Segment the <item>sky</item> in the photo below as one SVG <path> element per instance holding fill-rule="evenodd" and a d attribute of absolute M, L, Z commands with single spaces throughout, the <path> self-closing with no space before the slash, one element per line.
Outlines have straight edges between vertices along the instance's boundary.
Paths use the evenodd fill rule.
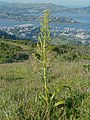
<path fill-rule="evenodd" d="M 65 6 L 68 7 L 80 7 L 89 6 L 90 4 L 90 0 L 2 0 L 0 1 L 8 2 L 21 3 L 52 3 Z"/>

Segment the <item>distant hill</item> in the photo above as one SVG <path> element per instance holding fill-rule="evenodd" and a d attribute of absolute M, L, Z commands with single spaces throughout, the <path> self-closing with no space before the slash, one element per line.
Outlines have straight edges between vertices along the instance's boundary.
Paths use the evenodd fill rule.
<path fill-rule="evenodd" d="M 12 9 L 12 12 L 15 11 L 17 12 L 18 10 L 22 13 L 29 10 L 33 10 L 37 12 L 37 11 L 40 12 L 46 9 L 49 9 L 53 12 L 64 12 L 79 13 L 90 13 L 90 6 L 86 7 L 78 8 L 70 8 L 58 5 L 57 5 L 50 3 L 39 3 L 35 4 L 29 3 L 31 4 L 17 3 L 6 3 L 1 1 L 0 4 L 0 11 L 3 11 L 1 10 L 9 12 L 8 11 L 10 12 Z"/>
<path fill-rule="evenodd" d="M 0 5 L 1 4 L 4 2 L 0 1 Z"/>
<path fill-rule="evenodd" d="M 6 4 L 6 5 L 10 3 L 4 2 L 0 0 L 0 5 L 5 5 Z M 6 3 L 7 3 L 7 4 Z"/>
<path fill-rule="evenodd" d="M 82 11 L 88 13 L 90 13 L 90 6 L 82 8 L 81 9 Z"/>

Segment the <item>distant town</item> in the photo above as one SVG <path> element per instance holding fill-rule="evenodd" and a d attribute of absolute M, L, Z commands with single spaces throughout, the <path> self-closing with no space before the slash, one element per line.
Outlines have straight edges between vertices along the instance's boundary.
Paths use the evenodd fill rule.
<path fill-rule="evenodd" d="M 50 26 L 51 28 L 51 34 L 53 37 L 57 37 L 60 38 L 60 36 L 67 40 L 70 40 L 77 43 L 78 44 L 85 44 L 90 45 L 90 31 L 88 30 L 81 29 L 71 28 L 65 28 L 61 30 L 61 28 L 59 27 Z M 40 28 L 35 26 L 34 24 L 25 24 L 21 25 L 17 25 L 9 27 L 0 27 L 1 32 L 2 31 L 6 31 L 6 33 L 8 33 L 10 35 L 15 35 L 16 37 L 16 39 L 29 39 L 37 41 L 39 32 L 40 32 Z"/>

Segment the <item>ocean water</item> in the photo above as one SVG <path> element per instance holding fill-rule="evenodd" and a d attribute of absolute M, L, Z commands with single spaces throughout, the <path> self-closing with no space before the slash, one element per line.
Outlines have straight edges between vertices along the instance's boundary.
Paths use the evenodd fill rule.
<path fill-rule="evenodd" d="M 28 24 L 35 24 L 37 27 L 39 24 L 39 22 L 35 21 L 23 21 L 10 19 L 0 19 L 0 27 L 8 27 L 17 25 Z"/>
<path fill-rule="evenodd" d="M 56 16 L 67 17 L 78 21 L 84 23 L 90 23 L 90 13 L 82 13 L 84 14 L 80 13 L 81 14 L 77 13 L 79 14 L 71 13 L 56 13 L 52 15 Z"/>
<path fill-rule="evenodd" d="M 57 26 L 55 27 L 60 26 L 62 28 L 68 28 L 66 27 L 71 28 L 76 28 L 81 29 L 90 30 L 90 14 L 81 14 L 67 13 L 69 14 L 65 13 L 56 13 L 52 15 L 55 15 L 53 16 L 63 17 L 67 17 L 73 19 L 77 21 L 79 21 L 79 23 L 58 23 L 60 22 L 56 23 L 51 23 L 52 26 Z M 17 25 L 26 24 L 35 24 L 37 26 L 41 25 L 38 23 L 40 22 L 34 21 L 23 21 L 8 19 L 0 19 L 0 27 L 4 27 Z"/>
<path fill-rule="evenodd" d="M 56 13 L 52 15 L 55 15 L 53 16 L 60 17 L 58 16 L 63 17 L 67 17 L 75 20 L 79 22 L 80 23 L 53 23 L 54 26 L 60 26 L 62 28 L 68 28 L 66 27 L 70 28 L 74 28 L 81 29 L 90 30 L 90 14 L 89 13 L 85 14 L 81 14 L 80 12 L 80 14 L 70 13 L 66 14 L 68 13 Z"/>

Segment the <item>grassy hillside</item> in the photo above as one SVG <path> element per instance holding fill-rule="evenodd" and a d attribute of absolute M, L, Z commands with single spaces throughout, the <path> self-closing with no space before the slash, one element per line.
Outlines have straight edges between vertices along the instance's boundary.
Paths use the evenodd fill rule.
<path fill-rule="evenodd" d="M 36 43 L 34 43 L 29 40 L 12 40 L 0 39 L 0 63 L 6 63 L 17 62 L 21 61 L 28 60 L 31 55 L 35 50 L 36 52 Z M 51 51 L 53 51 L 58 54 L 56 55 L 60 57 L 60 59 L 68 61 L 78 60 L 82 59 L 86 59 L 90 60 L 90 47 L 88 46 L 75 45 L 71 45 L 67 43 L 64 44 L 63 42 L 60 46 L 60 44 L 56 44 L 52 43 L 51 47 Z"/>
<path fill-rule="evenodd" d="M 31 44 L 30 41 L 9 41 L 3 40 L 5 41 L 0 41 L 0 58 L 1 62 L 4 62 L 4 64 L 0 64 L 0 120 L 45 120 L 44 115 L 44 109 L 41 105 L 42 103 L 37 102 L 39 97 L 37 96 L 41 93 L 43 93 L 44 89 L 44 83 L 43 85 L 42 75 L 41 64 L 34 59 L 33 54 L 32 54 L 35 50 L 36 49 L 35 44 Z M 52 109 L 55 111 L 51 111 L 52 117 L 49 119 L 54 120 L 68 120 L 72 119 L 72 115 L 74 116 L 73 120 L 89 120 L 90 118 L 90 49 L 89 47 L 64 45 L 58 46 L 53 45 L 51 48 L 49 55 L 50 62 L 50 66 L 48 69 L 48 81 L 51 93 L 55 90 L 55 88 L 63 86 L 68 86 L 71 88 L 72 92 L 72 97 L 68 89 L 65 89 L 67 88 L 61 90 L 56 97 L 55 101 L 57 101 L 57 99 L 64 99 L 66 100 L 65 105 L 64 107 L 60 106 Z M 19 62 L 15 61 L 15 56 L 20 53 L 25 53 L 23 54 L 27 55 L 31 58 L 25 61 L 25 58 L 22 63 L 18 59 Z M 7 58 L 14 59 L 13 63 L 11 63 L 7 64 Z M 5 58 L 5 61 L 1 60 Z M 71 106 L 73 103 L 73 109 Z M 73 98 L 73 102 L 72 102 L 72 98 Z"/>
<path fill-rule="evenodd" d="M 0 107 L 1 111 L 0 112 L 1 120 L 5 120 L 7 119 L 12 120 L 16 119 L 17 120 L 30 120 L 32 119 L 39 120 L 39 110 L 38 106 L 35 102 L 35 100 L 40 92 L 43 92 L 43 83 L 42 78 L 40 75 L 39 68 L 40 66 L 39 65 L 33 66 L 32 63 L 33 62 L 27 61 L 22 63 L 2 64 L 0 66 L 0 99 L 1 97 L 0 103 Z M 59 87 L 62 85 L 66 85 L 71 87 L 73 94 L 74 97 L 77 97 L 74 99 L 78 99 L 74 102 L 78 101 L 79 102 L 78 105 L 75 106 L 76 111 L 78 112 L 77 115 L 81 120 L 84 118 L 84 120 L 89 120 L 90 118 L 90 73 L 88 70 L 86 71 L 83 70 L 83 65 L 85 64 L 89 64 L 89 62 L 88 61 L 72 62 L 62 62 L 57 59 L 53 62 L 53 64 L 51 68 L 53 74 L 51 75 L 53 76 L 49 76 L 49 85 L 53 85 L 55 87 Z M 59 96 L 57 97 L 64 98 L 69 94 L 64 90 L 62 90 L 59 94 Z M 60 118 L 60 110 L 58 107 L 55 113 L 57 117 L 56 120 L 60 119 L 62 120 L 64 119 Z M 71 114 L 69 110 L 67 114 Z M 51 86 L 51 92 L 53 91 Z M 52 120 L 54 120 L 54 119 L 52 115 Z M 82 95 L 84 95 L 83 99 L 82 96 Z"/>

